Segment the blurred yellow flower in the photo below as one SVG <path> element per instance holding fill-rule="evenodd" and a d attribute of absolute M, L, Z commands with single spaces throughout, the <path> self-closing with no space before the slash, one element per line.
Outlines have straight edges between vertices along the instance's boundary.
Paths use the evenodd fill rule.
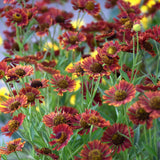
<path fill-rule="evenodd" d="M 96 57 L 97 53 L 98 54 L 97 50 L 94 50 L 94 51 L 90 53 L 92 57 Z"/>
<path fill-rule="evenodd" d="M 75 105 L 76 97 L 76 95 L 72 95 L 70 99 L 70 103 L 71 105 Z"/>
<path fill-rule="evenodd" d="M 139 4 L 140 4 L 141 0 L 123 0 L 126 2 L 130 2 L 132 6 Z"/>
<path fill-rule="evenodd" d="M 83 20 L 80 21 L 80 19 L 76 20 L 73 20 L 71 23 L 74 29 L 75 28 L 79 28 L 83 25 L 85 24 Z"/>
<path fill-rule="evenodd" d="M 141 24 L 142 23 L 144 29 L 147 29 L 148 28 L 148 24 L 151 23 L 152 19 L 151 20 L 151 16 L 147 17 L 143 17 L 141 20 Z"/>
<path fill-rule="evenodd" d="M 74 92 L 75 92 L 80 89 L 81 85 L 80 83 L 82 82 L 78 79 L 77 81 L 76 79 L 76 88 L 75 86 Z"/>
<path fill-rule="evenodd" d="M 6 101 L 9 97 L 9 92 L 7 88 L 6 87 L 2 87 L 1 89 L 0 87 L 0 107 L 6 107 L 2 105 L 1 106 L 1 102 Z"/>
<path fill-rule="evenodd" d="M 46 51 L 49 49 L 53 49 L 55 51 L 59 50 L 59 47 L 54 43 L 53 45 L 52 42 L 46 42 L 44 45 L 43 50 Z"/>
<path fill-rule="evenodd" d="M 0 37 L 0 47 L 3 43 L 3 40 L 1 36 Z"/>

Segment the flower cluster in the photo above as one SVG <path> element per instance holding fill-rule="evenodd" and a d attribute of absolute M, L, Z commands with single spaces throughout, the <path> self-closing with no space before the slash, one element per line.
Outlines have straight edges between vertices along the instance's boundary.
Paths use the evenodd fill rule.
<path fill-rule="evenodd" d="M 4 21 L 7 29 L 3 31 L 4 35 L 3 46 L 5 50 L 5 58 L 0 61 L 0 79 L 5 84 L 9 91 L 9 95 L 0 95 L 0 116 L 8 118 L 4 125 L 1 128 L 1 133 L 6 136 L 13 138 L 18 135 L 19 137 L 7 143 L 6 146 L 0 147 L 0 159 L 10 159 L 12 151 L 18 159 L 57 159 L 96 160 L 127 159 L 159 159 L 158 154 L 158 145 L 160 141 L 158 137 L 160 130 L 157 126 L 159 125 L 160 111 L 160 81 L 159 66 L 160 28 L 158 19 L 160 6 L 160 2 L 156 1 L 152 2 L 148 1 L 132 3 L 132 0 L 107 0 L 102 3 L 94 0 L 43 0 L 39 1 L 25 0 L 3 0 L 5 6 L 0 9 L 0 16 Z M 66 3 L 70 4 L 73 8 L 72 13 L 57 7 Z M 106 18 L 107 10 L 113 8 L 118 11 L 114 15 L 110 14 L 110 19 Z M 24 157 L 19 154 L 23 147 L 30 155 L 23 153 Z M 85 16 L 88 16 L 91 22 L 84 23 Z M 76 25 L 73 25 L 73 20 L 77 17 Z M 150 23 L 144 23 L 145 17 Z"/>

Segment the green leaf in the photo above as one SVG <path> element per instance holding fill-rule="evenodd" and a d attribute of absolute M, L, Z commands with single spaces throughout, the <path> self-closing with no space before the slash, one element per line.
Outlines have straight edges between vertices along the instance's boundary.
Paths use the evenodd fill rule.
<path fill-rule="evenodd" d="M 151 155 L 157 157 L 157 155 L 155 151 L 152 147 L 153 146 L 146 145 L 148 144 L 143 143 L 143 145 L 147 152 Z"/>
<path fill-rule="evenodd" d="M 32 37 L 35 32 L 36 31 L 31 31 L 27 32 L 24 36 L 23 43 L 23 45 L 27 43 Z"/>
<path fill-rule="evenodd" d="M 130 80 L 127 74 L 127 72 L 126 74 L 123 70 L 119 70 L 123 78 L 128 82 L 130 82 Z"/>

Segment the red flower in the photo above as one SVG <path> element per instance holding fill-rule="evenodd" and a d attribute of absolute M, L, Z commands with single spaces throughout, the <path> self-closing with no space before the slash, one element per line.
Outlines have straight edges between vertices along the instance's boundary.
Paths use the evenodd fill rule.
<path fill-rule="evenodd" d="M 139 97 L 139 102 L 143 109 L 144 108 L 149 114 L 150 112 L 150 116 L 154 118 L 156 118 L 160 117 L 160 91 L 154 91 L 156 92 L 148 91 L 144 93 L 144 95 Z"/>
<path fill-rule="evenodd" d="M 58 156 L 57 155 L 52 153 L 52 152 L 53 151 L 48 148 L 42 148 L 40 149 L 35 146 L 34 147 L 34 148 L 38 155 L 40 155 L 40 154 L 48 156 L 55 160 L 56 160 L 60 157 Z"/>
<path fill-rule="evenodd" d="M 102 138 L 102 142 L 107 142 L 108 146 L 109 145 L 115 154 L 115 152 L 119 153 L 121 150 L 124 151 L 128 148 L 130 148 L 132 146 L 130 140 L 128 139 L 134 136 L 134 133 L 132 129 L 126 125 L 124 124 L 113 124 L 113 125 L 108 127 L 103 134 Z M 124 134 L 125 136 L 125 137 L 123 136 Z M 127 137 L 129 138 L 126 138 Z"/>
<path fill-rule="evenodd" d="M 110 57 L 116 57 L 118 53 L 119 51 L 120 53 L 120 46 L 118 41 L 115 41 L 113 44 L 113 41 L 109 41 L 111 42 L 106 42 L 103 46 L 102 50 L 101 48 L 101 53 L 104 55 L 106 55 Z"/>
<path fill-rule="evenodd" d="M 49 29 L 52 24 L 52 20 L 50 15 L 47 13 L 45 14 L 44 14 L 40 16 L 36 19 L 38 22 L 38 26 L 32 28 L 32 30 L 35 30 L 36 31 L 36 35 L 42 37 L 46 34 L 48 35 L 49 33 Z"/>
<path fill-rule="evenodd" d="M 94 16 L 99 14 L 100 12 L 100 5 L 98 2 L 97 4 L 95 0 L 71 0 L 71 2 L 74 6 L 72 7 L 76 10 L 80 9 L 78 10 L 82 11 L 85 11 L 89 14 Z"/>
<path fill-rule="evenodd" d="M 119 0 L 106 0 L 105 7 L 105 8 L 110 9 L 116 6 L 117 5 L 117 1 Z"/>
<path fill-rule="evenodd" d="M 83 135 L 86 131 L 86 134 L 88 134 L 90 130 L 91 125 L 93 125 L 93 127 L 92 132 L 93 132 L 98 129 L 98 127 L 102 128 L 106 127 L 110 125 L 109 121 L 107 121 L 102 117 L 101 116 L 97 111 L 91 110 L 86 109 L 84 113 L 75 115 L 76 120 L 75 129 L 82 129 L 77 133 L 81 135 Z"/>
<path fill-rule="evenodd" d="M 50 114 L 46 115 L 43 116 L 43 120 L 42 120 L 44 124 L 48 127 L 53 128 L 51 127 L 57 126 L 61 124 L 66 124 L 70 125 L 72 121 L 72 116 L 69 114 L 64 112 L 60 113 L 51 112 Z"/>
<path fill-rule="evenodd" d="M 81 62 L 79 61 L 77 62 L 72 66 L 67 67 L 66 71 L 70 73 L 74 73 L 72 74 L 79 76 L 83 75 L 84 71 L 81 66 Z"/>
<path fill-rule="evenodd" d="M 56 139 L 48 143 L 51 145 L 55 145 L 56 144 L 58 145 L 54 148 L 53 149 L 53 150 L 57 149 L 58 151 L 68 144 L 68 142 L 70 139 L 70 137 L 73 133 L 72 129 L 66 124 L 61 124 L 53 128 L 54 136 L 52 133 L 50 138 L 52 139 Z"/>
<path fill-rule="evenodd" d="M 7 75 L 7 76 L 13 78 L 11 77 L 15 77 L 15 79 L 22 78 L 26 76 L 29 76 L 33 74 L 34 73 L 33 68 L 32 66 L 27 66 L 17 65 L 17 66 L 8 70 Z"/>
<path fill-rule="evenodd" d="M 27 117 L 23 114 L 21 113 L 19 114 L 17 115 L 19 116 L 15 116 L 12 118 L 13 119 L 9 121 L 6 125 L 1 128 L 1 131 L 4 132 L 6 133 L 2 133 L 5 135 L 10 137 L 12 134 L 18 130 L 19 126 L 21 126 L 25 117 Z"/>
<path fill-rule="evenodd" d="M 3 2 L 4 4 L 7 3 L 11 4 L 12 3 L 16 1 L 14 0 L 4 0 Z"/>
<path fill-rule="evenodd" d="M 6 18 L 8 18 L 7 24 L 9 25 L 7 26 L 10 26 L 12 22 L 17 23 L 18 26 L 26 26 L 28 23 L 28 17 L 26 13 L 24 13 L 26 12 L 22 10 L 24 9 L 17 8 L 15 9 L 9 10 L 6 14 Z"/>
<path fill-rule="evenodd" d="M 113 106 L 117 107 L 121 105 L 123 105 L 131 101 L 135 96 L 136 91 L 133 84 L 131 84 L 124 80 L 121 80 L 119 83 L 114 86 L 113 86 L 108 90 L 107 90 L 103 92 L 107 95 L 103 95 L 103 99 L 107 101 L 104 101 L 104 103 L 108 103 L 110 105 L 115 105 Z"/>
<path fill-rule="evenodd" d="M 108 145 L 103 143 L 102 142 L 98 140 L 93 140 L 95 141 L 88 142 L 88 145 L 84 145 L 82 151 L 80 153 L 81 159 L 86 160 L 112 160 L 111 153 L 111 151 Z"/>
<path fill-rule="evenodd" d="M 21 95 L 25 95 L 27 98 L 27 104 L 31 104 L 31 106 L 34 106 L 35 104 L 35 99 L 39 99 L 40 104 L 41 103 L 44 102 L 40 99 L 44 98 L 44 97 L 40 95 L 40 91 L 38 89 L 31 87 L 24 87 L 26 88 L 22 88 L 19 93 Z"/>
<path fill-rule="evenodd" d="M 99 48 L 97 49 L 98 53 L 96 56 L 96 59 L 100 62 L 98 63 L 102 64 L 104 69 L 109 72 L 114 72 L 115 70 L 119 70 L 121 68 L 119 64 L 118 63 L 119 58 L 118 56 L 114 57 L 112 57 L 108 56 L 105 52 L 102 51 L 104 50 Z"/>
<path fill-rule="evenodd" d="M 57 88 L 53 90 L 56 91 L 58 91 L 58 95 L 63 96 L 63 93 L 67 91 L 72 92 L 74 89 L 76 85 L 76 84 L 75 80 L 71 80 L 71 79 L 70 77 L 58 74 L 54 74 L 56 75 L 53 75 L 53 79 L 51 79 L 51 83 L 53 84 L 52 88 L 53 87 Z"/>
<path fill-rule="evenodd" d="M 72 50 L 78 48 L 79 43 L 86 40 L 86 38 L 84 34 L 80 32 L 79 33 L 77 32 L 67 31 L 69 32 L 64 32 L 62 36 L 59 36 L 60 44 L 63 45 L 63 48 L 67 48 L 67 50 Z"/>
<path fill-rule="evenodd" d="M 20 151 L 22 151 L 22 149 L 25 143 L 25 141 L 23 142 L 21 142 L 21 138 L 17 138 L 19 139 L 15 139 L 12 141 L 8 142 L 6 147 L 0 147 L 0 156 L 1 154 L 8 155 L 13 152 Z"/>
<path fill-rule="evenodd" d="M 53 68 L 54 67 L 49 65 L 51 65 L 50 63 L 45 63 L 41 62 L 43 63 L 37 63 L 37 66 L 36 66 L 38 70 L 48 72 L 46 73 L 53 74 L 59 74 L 60 72 L 60 71 Z M 53 65 L 54 62 L 52 60 L 52 64 Z"/>
<path fill-rule="evenodd" d="M 40 79 L 42 80 L 38 79 L 32 79 L 34 80 L 30 80 L 30 84 L 26 83 L 26 85 L 25 83 L 26 87 L 31 87 L 39 89 L 40 88 L 45 88 L 49 86 L 48 82 L 50 81 L 46 79 Z"/>
<path fill-rule="evenodd" d="M 128 113 L 127 113 L 129 117 L 129 118 L 133 123 L 137 125 L 141 124 L 145 124 L 146 122 L 147 128 L 148 129 L 152 127 L 152 119 L 154 118 L 152 118 L 150 113 L 146 112 L 145 108 L 142 108 L 141 104 L 138 102 L 134 103 L 129 109 L 128 107 Z"/>
<path fill-rule="evenodd" d="M 102 127 L 100 128 L 108 127 L 110 124 L 110 122 L 105 120 L 98 112 L 94 110 L 89 110 L 91 109 L 87 110 L 87 108 L 85 112 L 81 114 L 83 118 L 83 120 L 87 122 L 89 125 L 93 125 L 95 127 Z M 92 132 L 94 130 L 93 128 Z"/>
<path fill-rule="evenodd" d="M 109 74 L 109 73 L 105 71 L 102 65 L 103 64 L 100 64 L 98 60 L 93 57 L 88 57 L 84 59 L 81 66 L 83 70 L 84 70 L 86 74 L 90 75 L 90 76 L 95 78 L 96 80 L 99 76 L 103 77 L 102 76 Z"/>
<path fill-rule="evenodd" d="M 78 110 L 76 108 L 64 106 L 60 106 L 59 108 L 58 106 L 58 112 L 64 113 L 63 112 L 73 115 L 78 114 Z M 55 109 L 55 113 L 57 110 L 57 106 Z"/>
<path fill-rule="evenodd" d="M 0 64 L 0 79 L 2 79 L 6 74 L 8 70 L 7 62 L 3 61 L 1 61 Z"/>
<path fill-rule="evenodd" d="M 27 102 L 27 97 L 23 95 L 19 96 L 21 95 L 17 95 L 14 97 L 9 98 L 7 101 L 1 103 L 2 106 L 3 104 L 4 107 L 1 106 L 0 109 L 0 111 L 6 114 L 7 113 L 12 113 L 19 109 L 19 108 L 24 106 Z"/>

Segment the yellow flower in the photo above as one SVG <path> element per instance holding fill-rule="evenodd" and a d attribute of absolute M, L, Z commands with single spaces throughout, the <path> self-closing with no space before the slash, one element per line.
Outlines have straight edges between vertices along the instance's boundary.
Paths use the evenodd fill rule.
<path fill-rule="evenodd" d="M 2 105 L 1 106 L 1 102 L 5 101 L 9 98 L 8 94 L 9 96 L 9 92 L 7 88 L 6 87 L 2 87 L 1 89 L 0 87 L 0 107 L 6 107 Z"/>
<path fill-rule="evenodd" d="M 76 20 L 73 20 L 71 23 L 74 29 L 75 28 L 79 28 L 83 25 L 85 24 L 83 20 L 80 21 L 80 19 Z"/>
<path fill-rule="evenodd" d="M 3 40 L 1 36 L 0 37 L 0 47 L 3 43 Z"/>
<path fill-rule="evenodd" d="M 76 95 L 72 95 L 70 99 L 70 103 L 71 105 L 75 105 L 76 97 Z"/>
<path fill-rule="evenodd" d="M 46 42 L 44 45 L 43 50 L 46 51 L 49 49 L 53 49 L 55 51 L 59 50 L 59 48 L 55 43 L 53 44 L 50 42 Z"/>
<path fill-rule="evenodd" d="M 75 92 L 80 89 L 81 85 L 80 82 L 81 82 L 78 78 L 76 81 L 76 86 L 74 90 L 74 92 Z"/>
<path fill-rule="evenodd" d="M 90 53 L 92 57 L 96 57 L 97 53 L 98 54 L 97 50 L 94 50 L 94 51 Z"/>
<path fill-rule="evenodd" d="M 147 17 L 143 17 L 141 20 L 142 26 L 143 24 L 144 29 L 147 29 L 148 28 L 148 24 L 151 23 L 152 19 L 151 20 L 151 16 Z"/>
<path fill-rule="evenodd" d="M 6 87 L 2 87 L 1 89 L 0 87 L 0 102 L 7 100 L 9 98 L 8 94 L 9 96 L 9 92 L 7 88 Z"/>
<path fill-rule="evenodd" d="M 132 6 L 139 4 L 140 4 L 141 0 L 123 0 L 126 2 L 130 2 Z"/>

